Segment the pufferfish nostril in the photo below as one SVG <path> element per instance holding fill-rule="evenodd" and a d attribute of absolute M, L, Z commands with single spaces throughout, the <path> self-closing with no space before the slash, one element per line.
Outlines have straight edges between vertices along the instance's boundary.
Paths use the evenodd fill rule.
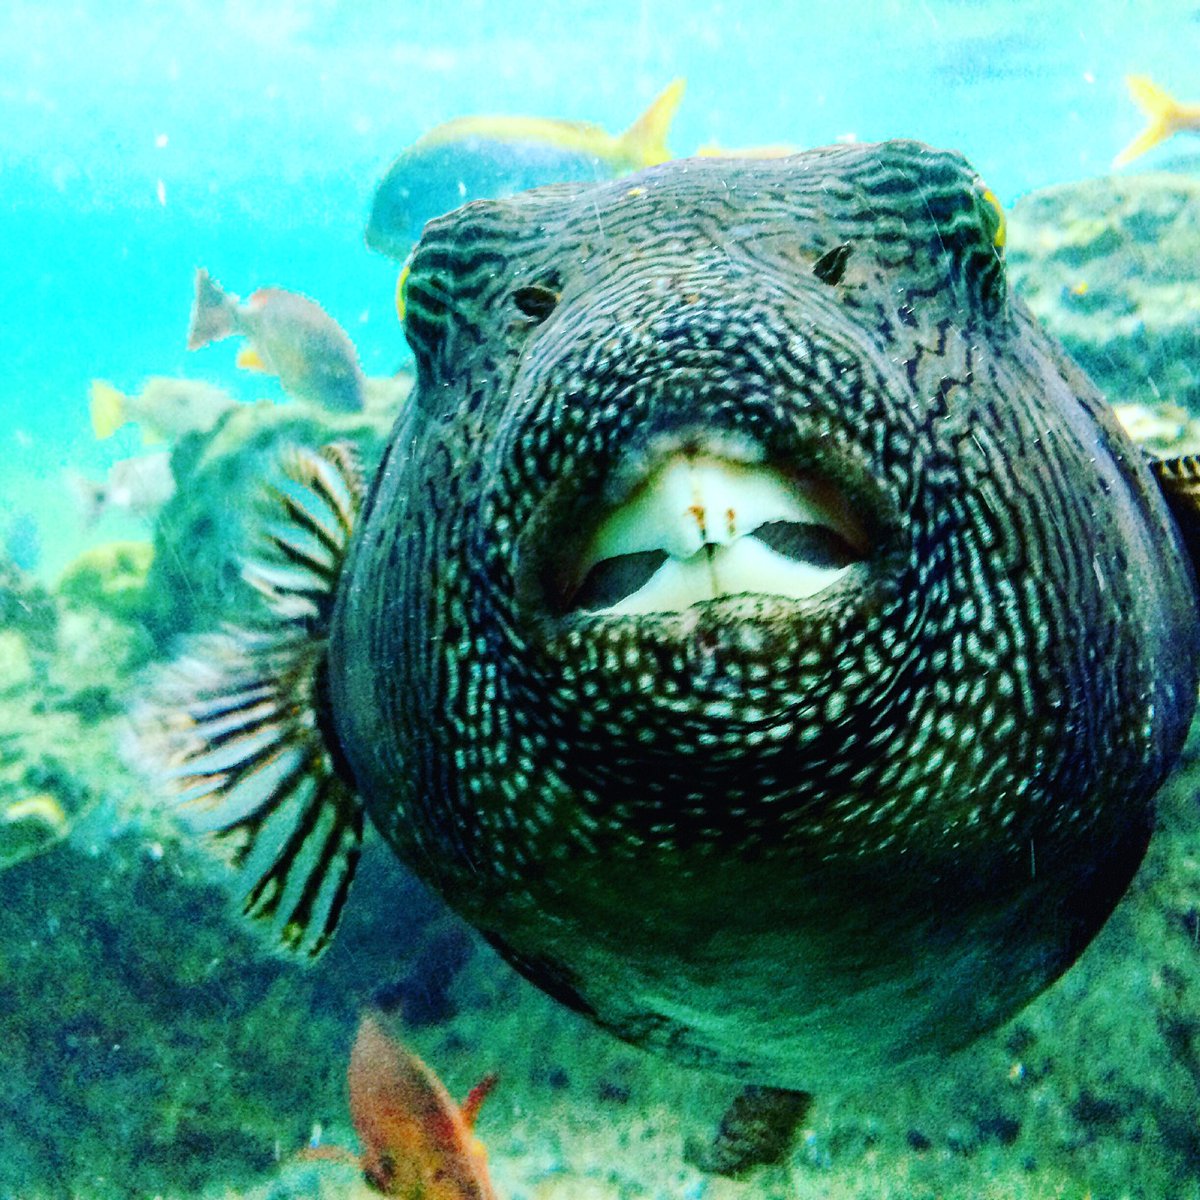
<path fill-rule="evenodd" d="M 513 294 L 513 303 L 520 312 L 538 322 L 544 321 L 554 310 L 560 301 L 560 292 L 553 287 L 538 283 L 517 288 Z"/>

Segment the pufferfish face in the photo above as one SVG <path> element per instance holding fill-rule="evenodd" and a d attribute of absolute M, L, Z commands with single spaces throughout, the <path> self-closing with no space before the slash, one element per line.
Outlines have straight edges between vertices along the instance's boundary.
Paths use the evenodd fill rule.
<path fill-rule="evenodd" d="M 1165 648 L 1194 611 L 1191 584 L 1160 502 L 1092 388 L 1007 294 L 1002 265 L 1003 221 L 995 200 L 958 156 L 908 142 L 826 149 L 780 161 L 682 161 L 596 187 L 560 186 L 466 208 L 428 226 L 405 283 L 406 327 L 419 377 L 368 506 L 336 627 L 338 736 L 377 821 L 403 856 L 536 982 L 633 1042 L 760 1081 L 801 1088 L 957 1047 L 1006 1017 L 1065 968 L 1102 922 L 1141 858 L 1151 799 L 1187 727 L 1196 666 L 1164 671 Z"/>

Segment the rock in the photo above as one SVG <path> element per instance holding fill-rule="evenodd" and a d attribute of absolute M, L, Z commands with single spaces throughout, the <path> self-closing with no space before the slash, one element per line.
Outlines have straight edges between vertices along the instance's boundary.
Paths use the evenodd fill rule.
<path fill-rule="evenodd" d="M 1112 402 L 1173 403 L 1200 415 L 1200 360 L 1195 313 L 1200 310 L 1200 180 L 1171 173 L 1104 177 L 1042 189 L 1018 201 L 1010 215 L 1006 255 L 1011 282 L 1041 320 L 1104 389 Z"/>
<path fill-rule="evenodd" d="M 57 586 L 58 594 L 72 606 L 94 608 L 119 620 L 130 621 L 137 620 L 142 610 L 148 575 L 155 555 L 152 543 L 140 541 L 113 541 L 92 547 L 82 553 L 66 568 Z"/>

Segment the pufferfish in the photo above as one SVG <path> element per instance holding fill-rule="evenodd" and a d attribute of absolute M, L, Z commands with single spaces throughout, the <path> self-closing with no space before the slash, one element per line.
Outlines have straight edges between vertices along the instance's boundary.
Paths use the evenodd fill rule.
<path fill-rule="evenodd" d="M 960 155 L 900 141 L 819 149 L 778 160 L 678 160 L 599 185 L 558 185 L 464 207 L 427 225 L 403 285 L 404 330 L 416 358 L 416 384 L 368 486 L 344 446 L 288 455 L 268 557 L 247 567 L 271 621 L 203 638 L 162 677 L 149 728 L 181 796 L 211 807 L 255 882 L 245 903 L 295 948 L 317 952 L 335 931 L 368 813 L 394 851 L 533 982 L 630 1043 L 767 1088 L 808 1089 L 875 1081 L 898 1065 L 943 1057 L 1004 1021 L 1065 971 L 1105 921 L 1144 856 L 1158 787 L 1177 760 L 1197 695 L 1200 638 L 1193 566 L 1195 463 L 1150 466 L 1122 432 L 1099 393 L 1006 287 L 1002 210 Z"/>

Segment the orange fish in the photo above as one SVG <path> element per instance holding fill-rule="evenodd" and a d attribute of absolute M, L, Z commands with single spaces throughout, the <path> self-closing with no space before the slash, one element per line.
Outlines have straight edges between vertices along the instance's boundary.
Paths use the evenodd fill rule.
<path fill-rule="evenodd" d="M 257 289 L 243 305 L 201 269 L 197 269 L 187 348 L 194 350 L 234 334 L 244 336 L 250 344 L 238 353 L 237 366 L 276 375 L 288 393 L 338 411 L 360 411 L 364 404 L 364 379 L 353 343 L 341 326 L 316 302 L 294 292 L 276 288 Z"/>
<path fill-rule="evenodd" d="M 352 1161 L 361 1168 L 366 1181 L 383 1195 L 408 1197 L 412 1200 L 496 1200 L 486 1169 L 486 1153 L 472 1131 L 480 1106 L 498 1080 L 490 1074 L 473 1088 L 460 1108 L 452 1099 L 443 1084 L 422 1060 L 385 1032 L 378 1018 L 369 1012 L 362 1017 L 347 1070 L 352 1120 L 364 1148 L 360 1157 L 337 1147 L 316 1147 L 301 1151 L 301 1158 Z"/>

